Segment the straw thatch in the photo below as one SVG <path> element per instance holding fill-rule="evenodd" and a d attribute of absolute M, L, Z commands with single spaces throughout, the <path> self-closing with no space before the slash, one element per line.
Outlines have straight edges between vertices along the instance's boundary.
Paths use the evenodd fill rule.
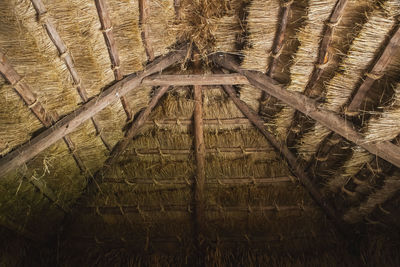
<path fill-rule="evenodd" d="M 398 208 L 400 151 L 399 147 L 400 5 L 397 0 L 144 0 L 133 1 L 99 0 L 90 1 L 74 0 L 2 0 L 0 4 L 0 234 L 0 266 L 11 266 L 300 266 L 399 266 Z M 169 75 L 211 75 L 223 73 L 229 78 L 228 70 L 239 72 L 235 86 L 201 85 L 205 78 L 196 76 L 196 84 L 158 86 L 140 81 L 153 81 Z M 234 61 L 221 63 L 228 58 L 219 52 L 228 53 Z M 273 90 L 285 93 L 286 99 L 273 94 Z M 159 73 L 156 79 L 145 76 Z"/>

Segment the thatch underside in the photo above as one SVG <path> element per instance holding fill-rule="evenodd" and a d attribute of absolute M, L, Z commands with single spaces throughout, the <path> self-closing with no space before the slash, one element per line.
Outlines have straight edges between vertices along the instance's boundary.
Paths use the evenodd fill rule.
<path fill-rule="evenodd" d="M 143 0 L 133 1 L 99 0 L 90 1 L 74 0 L 2 0 L 0 4 L 0 224 L 0 265 L 9 266 L 165 266 L 248 266 L 400 266 L 399 248 L 400 132 L 400 4 L 398 0 Z"/>

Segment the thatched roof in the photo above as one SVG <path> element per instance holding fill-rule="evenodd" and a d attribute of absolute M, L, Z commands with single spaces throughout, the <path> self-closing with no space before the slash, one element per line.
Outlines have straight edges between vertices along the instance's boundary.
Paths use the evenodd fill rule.
<path fill-rule="evenodd" d="M 0 263 L 7 266 L 58 265 L 134 266 L 139 265 L 266 265 L 277 266 L 400 265 L 399 240 L 400 138 L 400 2 L 396 0 L 165 0 L 120 1 L 116 0 L 1 0 L 0 5 L 0 229 L 2 237 Z"/>

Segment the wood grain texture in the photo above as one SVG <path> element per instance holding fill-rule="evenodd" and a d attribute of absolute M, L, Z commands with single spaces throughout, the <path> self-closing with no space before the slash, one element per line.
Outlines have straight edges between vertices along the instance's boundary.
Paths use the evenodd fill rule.
<path fill-rule="evenodd" d="M 149 0 L 139 0 L 139 22 L 141 29 L 141 35 L 143 46 L 144 46 L 148 61 L 150 61 L 154 60 L 155 54 L 154 56 L 154 51 L 151 43 L 149 23 L 150 9 Z"/>

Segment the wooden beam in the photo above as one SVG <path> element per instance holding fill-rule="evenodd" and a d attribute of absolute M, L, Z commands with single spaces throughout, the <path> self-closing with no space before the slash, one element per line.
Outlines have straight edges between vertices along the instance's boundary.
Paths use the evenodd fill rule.
<path fill-rule="evenodd" d="M 47 129 L 52 125 L 55 115 L 51 116 L 46 110 L 41 103 L 37 98 L 33 92 L 32 88 L 28 84 L 24 82 L 22 78 L 11 65 L 5 55 L 0 52 L 0 72 L 8 82 L 9 82 L 31 111 Z M 75 146 L 69 136 L 64 136 L 63 138 L 76 163 L 81 171 L 85 171 L 85 167 L 81 159 L 75 150 Z M 38 181 L 34 181 L 30 183 L 44 194 L 49 200 L 54 202 L 58 207 L 62 207 L 64 204 L 58 204 L 54 197 L 56 195 L 48 188 L 43 187 Z"/>
<path fill-rule="evenodd" d="M 289 19 L 289 15 L 291 8 L 292 3 L 293 5 L 293 0 L 290 0 L 286 2 L 281 2 L 280 14 L 280 21 L 278 25 L 273 46 L 272 51 L 271 57 L 268 70 L 267 71 L 267 75 L 271 77 L 272 78 L 275 70 L 277 66 L 278 60 L 283 48 L 285 39 L 285 35 Z"/>
<path fill-rule="evenodd" d="M 319 46 L 318 55 L 313 71 L 309 79 L 304 92 L 305 95 L 309 95 L 314 86 L 315 86 L 322 75 L 326 66 L 329 64 L 330 56 L 328 50 L 332 42 L 335 29 L 339 23 L 344 13 L 345 7 L 347 6 L 348 0 L 338 0 L 336 3 L 328 21 L 326 23 L 324 30 L 322 39 Z"/>
<path fill-rule="evenodd" d="M 104 168 L 108 168 L 114 163 L 115 163 L 125 150 L 129 144 L 129 143 L 136 135 L 147 120 L 151 112 L 156 105 L 169 88 L 170 87 L 166 86 L 160 88 L 154 95 L 146 109 L 141 112 L 132 124 L 126 133 L 123 139 L 118 142 L 114 147 L 110 155 L 104 164 Z"/>
<path fill-rule="evenodd" d="M 306 86 L 304 90 L 304 95 L 312 97 L 312 98 L 319 97 L 321 93 L 320 90 L 315 91 L 315 87 L 318 83 L 327 66 L 329 65 L 330 61 L 330 56 L 328 51 L 331 45 L 336 28 L 340 21 L 343 16 L 348 0 L 337 0 L 337 1 L 328 21 L 325 22 L 325 26 L 323 32 L 323 36 L 319 46 L 317 61 L 315 63 L 314 68 L 310 76 Z M 287 139 L 287 145 L 292 146 L 299 138 L 299 134 L 303 133 L 305 127 L 306 127 L 308 120 L 297 111 L 296 110 L 290 129 L 300 129 L 297 131 L 290 130 Z"/>
<path fill-rule="evenodd" d="M 68 207 L 66 207 L 64 203 L 63 203 L 58 200 L 56 195 L 54 191 L 46 185 L 46 183 L 40 180 L 34 179 L 29 179 L 25 177 L 25 179 L 35 187 L 51 202 L 63 212 L 66 213 L 70 212 L 69 211 Z"/>
<path fill-rule="evenodd" d="M 102 31 L 103 35 L 108 51 L 111 62 L 111 65 L 114 75 L 116 81 L 119 81 L 124 77 L 120 68 L 120 62 L 118 50 L 114 39 L 112 23 L 109 14 L 105 0 L 95 0 L 95 3 L 98 14 L 99 19 L 102 27 Z M 127 121 L 130 121 L 133 117 L 132 111 L 124 96 L 120 96 L 120 100 L 124 110 L 127 116 Z"/>
<path fill-rule="evenodd" d="M 360 108 L 367 94 L 373 85 L 376 80 L 382 77 L 383 73 L 393 58 L 395 53 L 399 53 L 400 39 L 400 25 L 397 25 L 394 33 L 371 69 L 370 72 L 365 75 L 365 78 L 360 86 L 357 91 L 351 102 L 345 111 L 347 115 L 352 116 L 356 115 L 360 112 Z"/>
<path fill-rule="evenodd" d="M 250 84 L 245 76 L 238 74 L 209 74 L 195 75 L 191 74 L 189 75 L 155 75 L 147 77 L 142 81 L 142 85 L 153 86 L 185 86 L 194 85 L 198 86 L 203 85 L 203 86 L 212 85 L 229 85 Z"/>
<path fill-rule="evenodd" d="M 203 122 L 205 126 L 211 126 L 215 125 L 224 126 L 233 126 L 252 125 L 247 118 L 243 117 L 239 117 L 235 118 L 231 118 L 209 119 L 204 119 L 203 117 Z M 188 126 L 193 124 L 193 120 L 184 118 L 178 118 L 174 119 L 170 119 L 154 120 L 150 121 L 150 120 L 146 121 L 146 125 L 152 126 L 156 126 L 160 127 L 165 126 L 171 126 L 169 125 L 177 126 L 181 125 L 184 126 Z"/>
<path fill-rule="evenodd" d="M 231 177 L 227 178 L 223 177 L 210 177 L 205 180 L 205 185 L 241 185 L 245 184 L 266 185 L 285 183 L 290 183 L 294 181 L 293 177 L 285 176 L 281 176 L 279 177 Z M 173 177 L 169 178 L 157 179 L 148 177 L 150 178 L 135 178 L 131 179 L 113 178 L 103 178 L 103 183 L 127 184 L 142 185 L 174 186 L 177 185 L 193 185 L 193 181 L 182 179 L 178 180 Z"/>
<path fill-rule="evenodd" d="M 98 96 L 89 101 L 73 112 L 65 117 L 49 128 L 25 144 L 4 156 L 0 161 L 0 177 L 17 167 L 25 163 L 56 142 L 68 134 L 72 132 L 80 125 L 88 119 L 92 117 L 103 109 L 123 96 L 133 89 L 140 85 L 142 79 L 147 76 L 156 73 L 177 62 L 184 59 L 186 54 L 186 49 L 178 49 L 165 56 L 160 58 L 147 66 L 144 71 L 130 75 L 106 89 Z"/>
<path fill-rule="evenodd" d="M 205 197 L 204 193 L 205 181 L 205 164 L 206 150 L 204 141 L 203 120 L 203 110 L 202 91 L 202 87 L 197 85 L 193 87 L 194 89 L 194 100 L 195 102 L 193 120 L 194 118 L 194 142 L 196 166 L 196 170 L 194 186 L 194 226 L 196 232 L 196 236 L 197 242 L 201 243 L 200 239 L 204 232 L 205 226 Z"/>
<path fill-rule="evenodd" d="M 320 108 L 317 102 L 299 93 L 285 90 L 275 81 L 259 72 L 241 69 L 232 57 L 222 53 L 219 53 L 212 56 L 215 63 L 227 69 L 238 72 L 246 76 L 251 84 L 255 87 L 266 92 L 318 122 L 332 131 L 340 135 L 346 139 L 360 146 L 377 156 L 382 158 L 400 168 L 400 147 L 390 142 L 369 142 L 359 133 L 355 129 L 353 125 L 333 112 Z"/>
<path fill-rule="evenodd" d="M 141 35 L 143 46 L 144 46 L 148 61 L 150 61 L 154 60 L 154 51 L 151 43 L 150 32 L 149 21 L 150 13 L 149 0 L 139 0 L 139 24 L 141 28 Z"/>
<path fill-rule="evenodd" d="M 68 50 L 66 45 L 57 31 L 54 25 L 51 21 L 49 17 L 46 9 L 44 5 L 41 0 L 31 0 L 32 3 L 37 13 L 38 17 L 38 23 L 42 23 L 50 38 L 57 49 L 59 53 L 59 57 L 63 60 L 72 78 L 74 85 L 84 104 L 88 101 L 88 95 L 86 89 L 82 86 L 80 78 L 75 66 L 74 61 L 71 55 Z M 107 149 L 110 150 L 111 148 L 110 144 L 107 143 L 98 123 L 94 116 L 91 119 L 96 131 L 96 133 L 100 138 Z"/>
<path fill-rule="evenodd" d="M 80 212 L 104 215 L 121 215 L 133 213 L 152 212 L 158 213 L 163 212 L 172 212 L 193 213 L 194 206 L 188 205 L 161 204 L 152 206 L 146 205 L 142 206 L 138 205 L 126 206 L 88 206 L 80 207 Z M 264 206 L 230 206 L 210 205 L 203 212 L 218 212 L 225 213 L 227 212 L 232 213 L 239 212 L 237 213 L 260 212 L 301 212 L 312 211 L 316 208 L 312 206 L 292 205 L 287 205 L 280 206 L 276 205 Z"/>
<path fill-rule="evenodd" d="M 232 86 L 223 86 L 225 91 L 236 105 L 242 112 L 260 131 L 276 150 L 285 158 L 294 174 L 300 181 L 308 191 L 312 197 L 325 212 L 329 218 L 333 221 L 340 230 L 344 232 L 343 222 L 337 214 L 335 209 L 328 203 L 307 176 L 302 167 L 297 161 L 296 157 L 288 148 L 285 144 L 281 142 L 272 134 L 268 130 L 264 125 L 262 119 L 242 101 L 236 96 L 236 92 Z M 265 75 L 262 76 L 266 77 Z"/>

